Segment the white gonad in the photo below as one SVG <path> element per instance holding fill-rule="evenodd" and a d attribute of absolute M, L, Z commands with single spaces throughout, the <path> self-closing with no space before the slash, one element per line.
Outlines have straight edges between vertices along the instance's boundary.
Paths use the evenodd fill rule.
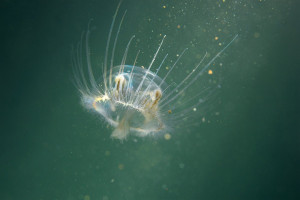
<path fill-rule="evenodd" d="M 180 127 L 183 127 L 193 120 L 199 120 L 196 110 L 210 94 L 207 90 L 195 91 L 190 92 L 189 98 L 184 98 L 185 94 L 192 88 L 202 74 L 206 73 L 213 63 L 233 42 L 238 36 L 234 36 L 232 40 L 208 62 L 205 61 L 208 56 L 207 52 L 182 80 L 177 83 L 167 84 L 169 74 L 176 73 L 175 67 L 187 50 L 188 49 L 184 49 L 177 59 L 161 79 L 159 73 L 167 58 L 168 54 L 164 56 L 162 61 L 157 66 L 156 70 L 152 70 L 157 57 L 166 37 L 164 35 L 152 59 L 149 63 L 148 67 L 139 67 L 135 65 L 139 54 L 138 50 L 134 63 L 131 65 L 127 65 L 126 60 L 130 45 L 136 36 L 131 37 L 126 48 L 120 65 L 113 66 L 115 51 L 120 30 L 126 11 L 123 15 L 115 34 L 115 38 L 113 42 L 111 40 L 118 11 L 121 3 L 119 3 L 112 21 L 108 36 L 105 53 L 102 78 L 100 78 L 100 82 L 96 82 L 93 72 L 90 55 L 89 44 L 90 26 L 80 42 L 77 47 L 77 51 L 73 55 L 73 62 L 76 86 L 80 92 L 82 103 L 84 107 L 101 115 L 114 129 L 110 137 L 122 140 L 126 139 L 130 134 L 141 137 L 149 135 L 155 136 L 164 133 L 172 133 Z M 112 50 L 110 55 L 109 51 L 110 47 Z M 83 53 L 86 57 L 82 58 Z"/>

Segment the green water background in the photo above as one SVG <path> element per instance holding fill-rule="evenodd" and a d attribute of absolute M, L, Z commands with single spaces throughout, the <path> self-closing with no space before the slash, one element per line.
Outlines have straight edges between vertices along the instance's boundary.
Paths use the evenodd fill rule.
<path fill-rule="evenodd" d="M 191 54 L 184 60 L 193 65 L 205 51 L 213 54 L 219 51 L 218 42 L 228 43 L 235 34 L 239 34 L 239 38 L 218 61 L 223 63 L 222 78 L 221 104 L 216 110 L 221 114 L 209 123 L 203 123 L 196 127 L 189 127 L 193 131 L 173 134 L 170 140 L 149 138 L 135 140 L 131 138 L 122 143 L 109 137 L 111 130 L 96 116 L 86 111 L 81 107 L 78 93 L 72 83 L 71 49 L 80 39 L 82 31 L 86 30 L 88 22 L 93 17 L 92 54 L 100 56 L 96 64 L 101 66 L 110 23 L 118 1 L 25 1 L 8 0 L 0 2 L 1 40 L 1 105 L 0 198 L 6 200 L 31 199 L 82 199 L 86 200 L 145 199 L 299 199 L 299 157 L 300 153 L 299 102 L 299 17 L 295 1 L 290 0 L 286 1 L 235 1 L 157 0 L 149 1 L 127 0 L 123 2 L 120 11 L 128 10 L 120 36 L 119 58 L 131 35 L 136 34 L 139 41 L 133 45 L 133 49 L 143 48 L 145 61 L 148 55 L 152 55 L 160 40 L 159 34 L 167 34 L 167 50 L 174 55 L 189 46 Z M 214 40 L 215 36 L 219 37 L 218 41 Z"/>

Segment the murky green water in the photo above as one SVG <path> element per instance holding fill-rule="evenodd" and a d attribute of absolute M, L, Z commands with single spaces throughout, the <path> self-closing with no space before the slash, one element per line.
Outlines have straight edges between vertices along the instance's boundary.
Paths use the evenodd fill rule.
<path fill-rule="evenodd" d="M 109 27 L 118 1 L 22 1 L 6 0 L 0 4 L 2 45 L 1 58 L 2 129 L 1 134 L 0 169 L 1 199 L 67 199 L 97 200 L 146 199 L 299 199 L 299 193 L 299 135 L 299 61 L 296 49 L 300 30 L 294 1 L 259 1 L 157 0 L 150 1 L 124 0 L 119 13 L 127 12 L 120 35 L 116 57 L 116 63 L 120 61 L 129 38 L 135 33 L 137 39 L 132 46 L 133 52 L 142 48 L 138 65 L 146 65 L 164 34 L 167 35 L 165 51 L 174 57 L 185 48 L 189 48 L 189 54 L 181 61 L 192 67 L 207 52 L 213 56 L 238 33 L 239 37 L 215 63 L 223 67 L 216 73 L 222 88 L 217 100 L 209 105 L 206 123 L 199 119 L 199 126 L 187 127 L 189 131 L 172 133 L 169 140 L 162 138 L 130 138 L 123 142 L 110 139 L 111 130 L 97 115 L 87 112 L 80 104 L 79 95 L 72 83 L 71 48 L 77 44 L 91 17 L 93 30 L 91 37 L 91 51 L 95 68 L 101 69 Z M 136 53 L 129 53 L 128 60 L 133 62 Z M 172 79 L 187 76 L 179 71 Z"/>

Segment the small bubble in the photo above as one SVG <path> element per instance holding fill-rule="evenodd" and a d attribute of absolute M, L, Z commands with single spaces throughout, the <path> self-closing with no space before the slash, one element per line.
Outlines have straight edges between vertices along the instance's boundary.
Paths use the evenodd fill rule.
<path fill-rule="evenodd" d="M 219 38 L 217 36 L 213 39 L 218 40 Z"/>
<path fill-rule="evenodd" d="M 163 7 L 164 8 L 166 8 L 165 4 Z"/>
<path fill-rule="evenodd" d="M 197 108 L 193 108 L 194 113 L 196 110 L 197 112 Z"/>

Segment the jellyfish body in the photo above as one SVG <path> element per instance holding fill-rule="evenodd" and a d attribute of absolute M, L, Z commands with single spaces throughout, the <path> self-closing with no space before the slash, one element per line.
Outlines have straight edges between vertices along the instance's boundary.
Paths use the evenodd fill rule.
<path fill-rule="evenodd" d="M 105 93 L 100 93 L 97 95 L 84 94 L 83 99 L 84 105 L 89 108 L 94 110 L 103 116 L 105 120 L 111 124 L 115 128 L 111 136 L 112 138 L 125 139 L 130 132 L 135 133 L 140 136 L 145 136 L 150 133 L 159 132 L 165 128 L 162 117 L 159 111 L 159 102 L 162 96 L 162 91 L 168 86 L 157 76 L 151 72 L 146 72 L 143 68 L 136 66 L 125 65 L 123 66 L 117 66 L 112 69 L 112 79 L 114 80 L 112 85 L 108 87 Z"/>
<path fill-rule="evenodd" d="M 113 45 L 111 54 L 110 65 L 108 65 L 109 49 L 111 45 L 111 40 L 112 32 L 117 14 L 120 6 L 119 4 L 113 18 L 107 41 L 102 78 L 97 82 L 94 75 L 89 53 L 89 40 L 90 28 L 85 34 L 78 46 L 77 52 L 73 57 L 73 61 L 76 86 L 80 92 L 83 106 L 90 110 L 99 113 L 114 129 L 110 137 L 122 140 L 127 138 L 129 134 L 133 134 L 142 137 L 149 135 L 156 135 L 163 132 L 171 132 L 175 124 L 179 127 L 182 122 L 186 123 L 183 119 L 193 114 L 192 111 L 203 102 L 198 99 L 201 92 L 195 93 L 186 101 L 180 101 L 181 98 L 185 91 L 192 87 L 197 80 L 208 68 L 223 51 L 236 39 L 237 35 L 218 53 L 211 60 L 204 65 L 203 62 L 207 54 L 201 59 L 197 65 L 193 67 L 190 73 L 178 83 L 174 84 L 168 84 L 166 80 L 168 76 L 172 71 L 187 49 L 182 52 L 163 78 L 159 77 L 159 72 L 168 54 L 164 58 L 154 73 L 152 67 L 160 50 L 166 36 L 163 37 L 148 67 L 140 67 L 135 65 L 136 59 L 133 65 L 129 65 L 125 64 L 130 44 L 135 36 L 131 37 L 126 48 L 121 64 L 117 66 L 113 66 L 114 55 L 118 37 L 123 20 L 126 12 L 124 14 L 119 25 Z M 83 62 L 82 55 L 85 51 L 85 65 Z M 188 101 L 197 99 L 192 103 Z"/>

